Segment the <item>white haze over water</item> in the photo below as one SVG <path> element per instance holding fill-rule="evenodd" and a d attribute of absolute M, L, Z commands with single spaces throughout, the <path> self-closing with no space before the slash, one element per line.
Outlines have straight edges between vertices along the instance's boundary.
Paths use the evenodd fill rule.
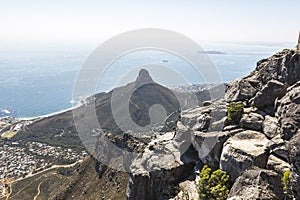
<path fill-rule="evenodd" d="M 66 109 L 71 107 L 73 84 L 80 67 L 91 51 L 93 47 L 76 47 L 72 46 L 58 47 L 53 46 L 51 47 L 25 47 L 17 50 L 13 48 L 0 47 L 0 108 L 0 117 L 7 115 L 18 117 L 30 117 L 44 115 Z M 223 81 L 227 82 L 246 75 L 256 67 L 256 62 L 261 59 L 269 56 L 285 48 L 292 48 L 294 44 L 290 43 L 271 43 L 253 42 L 249 43 L 243 42 L 207 42 L 199 44 L 207 51 L 218 51 L 226 54 L 210 54 L 209 56 L 220 71 Z M 146 64 L 166 65 L 177 68 L 190 76 L 190 83 L 198 83 L 202 81 L 193 76 L 193 71 L 184 70 L 190 68 L 189 64 L 180 58 L 174 55 L 159 51 L 151 51 L 147 50 L 128 54 L 115 62 L 109 69 L 117 69 L 121 67 L 134 67 Z M 110 80 L 120 79 L 120 74 L 114 72 L 110 70 L 110 76 L 98 86 L 99 91 L 109 91 L 115 86 L 110 84 Z M 152 75 L 155 80 L 159 78 L 158 73 Z M 172 85 L 172 83 L 162 83 L 168 85 Z"/>

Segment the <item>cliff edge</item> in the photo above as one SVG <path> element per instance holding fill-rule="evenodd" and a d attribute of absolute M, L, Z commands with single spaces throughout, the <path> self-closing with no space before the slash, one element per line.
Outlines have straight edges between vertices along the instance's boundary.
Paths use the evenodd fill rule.
<path fill-rule="evenodd" d="M 197 189 L 197 180 L 199 180 L 199 171 L 205 163 L 215 169 L 219 168 L 227 172 L 232 182 L 232 185 L 228 199 L 274 199 L 293 198 L 300 199 L 300 129 L 300 52 L 292 49 L 286 49 L 268 58 L 258 61 L 256 69 L 247 76 L 228 83 L 225 97 L 205 104 L 205 106 L 182 111 L 180 120 L 178 124 L 176 137 L 171 137 L 172 133 L 158 137 L 145 148 L 140 158 L 135 159 L 132 165 L 127 192 L 127 199 L 184 199 L 181 192 L 174 194 L 174 187 L 179 186 L 190 196 L 194 196 Z M 290 180 L 292 193 L 284 194 L 281 180 L 285 171 L 291 170 Z M 189 137 L 191 141 L 188 154 L 179 154 L 182 147 L 181 141 L 188 141 Z M 240 105 L 242 109 L 238 116 L 233 116 L 231 109 L 233 105 Z M 203 152 L 204 145 L 208 148 L 209 152 Z M 157 152 L 162 150 L 166 152 L 157 156 Z M 209 143 L 213 137 L 216 142 Z M 185 139 L 180 141 L 180 137 Z"/>

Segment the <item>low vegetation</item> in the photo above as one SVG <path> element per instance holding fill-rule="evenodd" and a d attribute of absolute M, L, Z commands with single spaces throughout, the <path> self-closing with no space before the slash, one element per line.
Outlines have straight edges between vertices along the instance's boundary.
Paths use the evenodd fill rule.
<path fill-rule="evenodd" d="M 57 173 L 57 169 L 53 169 L 46 171 L 18 181 L 13 182 L 12 185 L 12 194 L 11 194 L 9 199 L 14 200 L 30 200 L 34 199 L 35 196 L 37 196 L 37 199 L 49 199 L 50 194 L 56 190 L 63 184 L 68 181 L 68 177 L 67 176 L 63 176 Z M 40 192 L 38 195 L 38 190 L 40 190 Z"/>
<path fill-rule="evenodd" d="M 290 170 L 286 170 L 288 171 L 285 171 L 283 176 L 282 179 L 283 189 L 285 197 L 290 196 L 292 192 L 290 188 L 291 187 L 290 178 Z"/>
<path fill-rule="evenodd" d="M 225 172 L 219 169 L 212 172 L 212 169 L 205 165 L 201 171 L 200 175 L 200 179 L 198 185 L 199 200 L 224 200 L 228 197 L 229 191 L 228 187 L 229 185 L 229 175 Z"/>
<path fill-rule="evenodd" d="M 177 200 L 177 199 L 184 200 L 190 200 L 189 194 L 187 190 L 183 187 L 179 186 L 176 186 L 174 187 L 175 191 L 175 196 L 178 196 L 174 199 Z"/>
<path fill-rule="evenodd" d="M 180 187 L 180 191 L 182 192 L 182 199 L 185 200 L 189 200 L 190 198 L 189 197 L 189 193 L 182 187 Z"/>
<path fill-rule="evenodd" d="M 240 119 L 241 119 L 244 112 L 244 105 L 241 103 L 231 103 L 228 108 L 227 111 L 227 118 L 230 123 L 234 123 L 235 124 L 239 123 Z"/>

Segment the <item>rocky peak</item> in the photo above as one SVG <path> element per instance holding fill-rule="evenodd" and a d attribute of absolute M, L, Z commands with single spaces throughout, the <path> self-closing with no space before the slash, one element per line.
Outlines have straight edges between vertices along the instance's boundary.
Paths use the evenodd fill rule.
<path fill-rule="evenodd" d="M 257 67 L 253 74 L 254 77 L 263 84 L 265 84 L 269 81 L 273 79 L 277 80 L 283 83 L 285 83 L 289 85 L 292 85 L 297 82 L 300 78 L 300 52 L 293 49 L 286 49 L 266 59 L 263 59 L 257 63 Z"/>
<path fill-rule="evenodd" d="M 274 85 L 268 82 L 272 81 L 273 84 L 275 81 L 281 82 L 281 84 L 285 84 L 286 86 L 290 86 L 294 84 L 300 80 L 300 52 L 293 49 L 286 49 L 281 51 L 268 58 L 258 61 L 256 69 L 252 73 L 245 77 L 231 82 L 228 85 L 225 98 L 228 102 L 241 101 L 249 100 L 254 97 L 256 93 L 264 88 L 269 83 L 269 87 L 265 89 L 267 89 Z M 278 86 L 280 95 L 282 96 L 282 88 Z"/>
<path fill-rule="evenodd" d="M 297 46 L 297 50 L 300 51 L 300 33 L 299 31 L 299 36 Z"/>
<path fill-rule="evenodd" d="M 154 82 L 149 73 L 146 69 L 141 69 L 139 72 L 139 74 L 135 82 L 135 84 L 136 88 L 140 87 L 146 84 L 153 83 L 154 83 Z"/>

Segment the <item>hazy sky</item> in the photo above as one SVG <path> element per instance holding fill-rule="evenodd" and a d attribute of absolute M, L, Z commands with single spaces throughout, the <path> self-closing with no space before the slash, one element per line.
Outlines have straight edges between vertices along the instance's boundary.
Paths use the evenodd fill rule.
<path fill-rule="evenodd" d="M 57 41 L 74 42 L 98 42 L 109 38 L 117 34 L 134 29 L 141 28 L 161 28 L 168 29 L 179 32 L 195 40 L 208 41 L 265 41 L 288 42 L 296 42 L 300 28 L 300 0 L 294 0 L 213 0 L 209 1 L 195 0 L 126 0 L 44 0 L 0 0 L 0 40 L 8 42 L 11 41 L 26 41 L 49 42 Z"/>

